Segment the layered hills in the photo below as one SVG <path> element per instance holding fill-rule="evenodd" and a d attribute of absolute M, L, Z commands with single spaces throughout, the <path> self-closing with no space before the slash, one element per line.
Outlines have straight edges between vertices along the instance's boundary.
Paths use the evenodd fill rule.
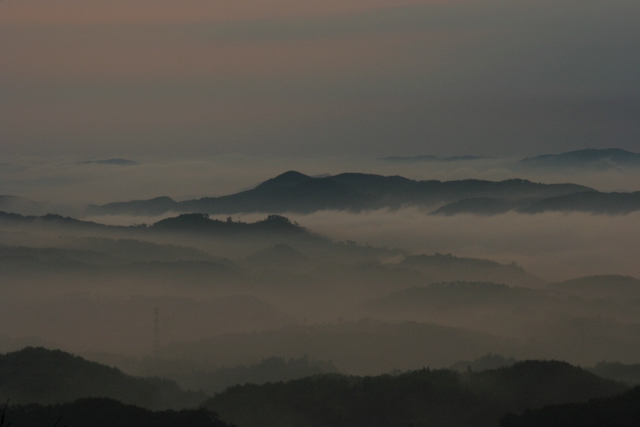
<path fill-rule="evenodd" d="M 80 398 L 110 398 L 128 404 L 153 410 L 195 407 L 206 397 L 203 393 L 182 391 L 174 382 L 155 378 L 144 379 L 127 375 L 117 369 L 86 360 L 62 351 L 28 347 L 16 352 L 0 355 L 0 399 L 4 402 L 10 400 L 12 404 L 38 403 L 45 405 L 67 403 L 72 402 Z"/>
<path fill-rule="evenodd" d="M 640 167 L 640 154 L 620 149 L 614 148 L 612 149 L 587 149 L 565 152 L 558 154 L 546 154 L 533 157 L 529 157 L 521 160 L 516 164 L 520 167 L 559 170 L 565 169 L 592 170 L 604 170 L 616 168 L 636 167 Z"/>
<path fill-rule="evenodd" d="M 87 215 L 158 215 L 170 212 L 201 212 L 210 214 L 259 213 L 296 213 L 305 214 L 322 210 L 337 210 L 355 212 L 380 209 L 396 209 L 413 206 L 432 209 L 432 214 L 453 215 L 463 213 L 490 215 L 514 211 L 530 214 L 546 212 L 586 212 L 598 214 L 624 214 L 640 210 L 640 193 L 600 192 L 588 187 L 574 184 L 543 184 L 521 179 L 511 179 L 503 181 L 466 180 L 456 181 L 417 181 L 397 176 L 386 176 L 350 173 L 321 177 L 311 177 L 298 172 L 290 171 L 268 180 L 252 189 L 226 196 L 204 198 L 179 202 L 167 197 L 87 206 Z"/>
<path fill-rule="evenodd" d="M 289 425 L 345 426 L 388 426 L 392 425 L 489 427 L 497 425 L 500 418 L 507 411 L 520 413 L 526 408 L 538 408 L 545 405 L 583 401 L 594 397 L 609 397 L 624 391 L 626 387 L 613 381 L 601 379 L 590 373 L 562 362 L 526 361 L 509 367 L 477 373 L 458 374 L 452 371 L 424 369 L 391 375 L 367 377 L 353 377 L 341 375 L 320 376 L 286 382 L 257 385 L 245 385 L 230 388 L 206 402 L 207 407 L 219 413 L 222 418 L 246 427 L 261 426 L 270 427 Z"/>
<path fill-rule="evenodd" d="M 330 363 L 304 377 L 283 381 L 279 369 L 288 365 L 294 370 L 314 367 L 307 358 L 280 363 L 274 358 L 263 360 L 262 367 L 252 366 L 243 371 L 247 381 L 233 382 L 210 398 L 201 392 L 184 392 L 172 381 L 155 378 L 132 377 L 118 370 L 62 351 L 28 347 L 16 352 L 0 355 L 0 397 L 9 398 L 11 402 L 0 409 L 0 424 L 39 427 L 62 423 L 71 427 L 92 426 L 164 426 L 225 427 L 230 422 L 243 426 L 283 427 L 293 425 L 312 425 L 324 427 L 393 425 L 487 427 L 531 418 L 558 414 L 544 406 L 574 404 L 569 408 L 583 408 L 587 400 L 594 399 L 604 403 L 625 401 L 625 412 L 632 401 L 637 402 L 636 391 L 629 391 L 625 384 L 600 377 L 584 369 L 559 361 L 528 360 L 517 362 L 493 356 L 502 361 L 501 367 L 481 370 L 422 369 L 371 376 L 357 376 L 325 372 L 333 367 Z M 199 372 L 202 384 L 217 381 L 209 374 Z M 265 373 L 281 380 L 265 383 L 258 378 Z M 575 414 L 565 420 L 581 420 L 581 415 Z M 240 373 L 239 367 L 226 372 Z"/>
<path fill-rule="evenodd" d="M 575 184 L 542 184 L 520 179 L 501 181 L 466 180 L 458 181 L 418 181 L 396 176 L 384 176 L 367 174 L 347 173 L 324 177 L 311 177 L 291 170 L 262 183 L 253 189 L 230 195 L 178 202 L 166 197 L 128 202 L 111 203 L 99 206 L 89 206 L 86 213 L 93 215 L 129 214 L 134 215 L 157 215 L 167 212 L 202 212 L 212 214 L 229 214 L 243 212 L 282 213 L 286 212 L 309 213 L 320 210 L 343 210 L 355 212 L 382 208 L 397 209 L 404 206 L 419 206 L 428 207 L 451 203 L 468 198 L 494 198 L 510 200 L 520 200 L 526 198 L 543 199 L 594 190 Z"/>

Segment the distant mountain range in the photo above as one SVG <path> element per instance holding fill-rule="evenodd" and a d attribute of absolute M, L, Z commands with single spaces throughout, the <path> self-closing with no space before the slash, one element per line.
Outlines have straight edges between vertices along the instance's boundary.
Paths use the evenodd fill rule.
<path fill-rule="evenodd" d="M 491 157 L 479 156 L 465 155 L 461 156 L 441 157 L 433 155 L 420 155 L 418 156 L 410 156 L 406 157 L 400 156 L 392 156 L 386 157 L 379 159 L 388 162 L 411 163 L 420 162 L 448 162 L 467 161 L 483 159 L 491 159 Z"/>
<path fill-rule="evenodd" d="M 640 192 L 626 193 L 613 192 L 607 193 L 593 190 L 544 198 L 525 198 L 518 200 L 512 200 L 497 198 L 466 198 L 446 205 L 435 210 L 430 214 L 439 215 L 474 214 L 483 215 L 494 215 L 514 211 L 522 213 L 533 214 L 548 212 L 582 212 L 587 213 L 617 215 L 626 214 L 640 210 Z"/>
<path fill-rule="evenodd" d="M 545 154 L 533 157 L 528 157 L 518 161 L 515 165 L 516 169 L 529 168 L 556 170 L 570 169 L 601 170 L 620 168 L 633 168 L 640 167 L 640 154 L 617 148 L 610 149 L 586 149 L 570 151 L 557 154 Z M 381 161 L 397 163 L 417 163 L 421 162 L 438 163 L 445 163 L 467 161 L 496 159 L 492 157 L 467 155 L 444 157 L 433 155 L 418 155 L 416 156 L 392 156 L 380 158 Z"/>
<path fill-rule="evenodd" d="M 521 179 L 494 181 L 472 179 L 451 181 L 426 180 L 421 181 L 395 176 L 356 173 L 310 176 L 294 171 L 289 171 L 263 182 L 254 188 L 224 196 L 177 201 L 167 196 L 86 206 L 80 216 L 109 215 L 157 216 L 169 213 L 204 213 L 214 215 L 229 215 L 241 213 L 257 213 L 274 214 L 291 213 L 306 214 L 323 210 L 334 210 L 356 212 L 380 209 L 396 209 L 413 206 L 429 209 L 436 215 L 476 214 L 481 215 L 494 215 L 512 211 L 530 214 L 546 212 L 584 212 L 598 214 L 620 215 L 640 210 L 640 192 L 601 192 L 589 187 L 570 183 L 544 184 Z M 556 154 L 549 154 L 523 159 L 512 165 L 515 170 L 537 169 L 544 170 L 605 170 L 615 168 L 640 167 L 640 154 L 618 149 L 588 149 Z M 0 196 L 0 211 L 13 212 L 25 215 L 40 215 L 55 209 L 48 203 L 36 202 L 13 196 Z M 426 155 L 410 157 L 387 157 L 382 160 L 397 162 L 448 162 L 473 160 L 485 157 L 470 156 L 441 157 Z M 88 162 L 118 165 L 128 165 L 136 163 L 122 158 Z"/>
<path fill-rule="evenodd" d="M 4 195 L 0 195 L 0 211 L 15 212 L 27 215 L 39 215 L 43 214 L 47 204 L 43 202 L 37 202 L 16 196 Z"/>
<path fill-rule="evenodd" d="M 230 214 L 244 212 L 284 213 L 289 212 L 305 214 L 321 210 L 345 210 L 354 212 L 385 208 L 396 209 L 406 206 L 421 206 L 426 207 L 457 202 L 469 198 L 488 198 L 515 201 L 526 199 L 538 200 L 594 190 L 588 187 L 572 184 L 542 184 L 520 179 L 513 179 L 502 181 L 467 180 L 442 182 L 437 180 L 417 181 L 398 176 L 384 176 L 368 174 L 348 173 L 325 177 L 311 177 L 295 171 L 289 171 L 264 182 L 253 189 L 226 196 L 205 198 L 179 202 L 167 197 L 162 197 L 146 200 L 112 203 L 100 206 L 92 205 L 87 208 L 87 215 L 114 215 L 118 214 L 141 215 L 158 215 L 168 212 L 202 212 L 210 214 Z"/>
<path fill-rule="evenodd" d="M 620 149 L 584 149 L 556 154 L 547 154 L 523 159 L 518 162 L 517 166 L 529 168 L 550 169 L 604 169 L 640 167 L 640 154 Z"/>
<path fill-rule="evenodd" d="M 266 219 L 250 223 L 238 221 L 232 221 L 230 217 L 225 221 L 210 218 L 207 214 L 196 213 L 179 215 L 175 217 L 167 218 L 150 225 L 117 226 L 104 224 L 51 214 L 40 216 L 28 216 L 0 211 L 0 224 L 13 225 L 30 225 L 43 227 L 63 227 L 78 230 L 127 231 L 134 231 L 147 233 L 152 232 L 164 233 L 168 232 L 193 233 L 208 235 L 228 236 L 251 235 L 255 236 L 272 234 L 308 237 L 314 239 L 321 238 L 281 215 L 269 215 Z"/>
<path fill-rule="evenodd" d="M 103 165 L 122 166 L 133 166 L 141 164 L 135 161 L 126 159 L 118 158 L 110 158 L 112 159 L 91 160 L 81 161 L 77 163 L 82 164 L 99 164 Z"/>
<path fill-rule="evenodd" d="M 574 184 L 543 184 L 520 179 L 513 179 L 501 181 L 465 180 L 444 182 L 435 180 L 418 181 L 396 176 L 388 176 L 348 173 L 324 177 L 311 177 L 295 171 L 290 171 L 268 180 L 253 189 L 226 196 L 210 197 L 179 202 L 167 197 L 87 206 L 88 215 L 159 215 L 169 212 L 204 212 L 209 214 L 262 213 L 297 213 L 306 214 L 322 210 L 336 210 L 356 212 L 379 209 L 397 209 L 410 206 L 429 208 L 437 207 L 431 213 L 437 215 L 471 214 L 492 215 L 513 211 L 530 214 L 546 212 L 585 212 L 597 214 L 625 214 L 640 210 L 640 193 L 600 192 L 588 187 Z"/>

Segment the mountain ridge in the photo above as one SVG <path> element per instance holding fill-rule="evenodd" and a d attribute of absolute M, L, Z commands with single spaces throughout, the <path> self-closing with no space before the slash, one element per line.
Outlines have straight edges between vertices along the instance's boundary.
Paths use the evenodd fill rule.
<path fill-rule="evenodd" d="M 412 180 L 404 177 L 357 173 L 345 173 L 324 177 L 311 177 L 295 171 L 289 171 L 263 182 L 252 189 L 233 194 L 217 197 L 207 197 L 179 202 L 167 197 L 111 203 L 100 205 L 87 205 L 86 215 L 110 215 L 121 214 L 144 215 L 157 215 L 168 212 L 201 212 L 211 214 L 258 213 L 283 213 L 288 212 L 306 214 L 321 210 L 335 210 L 355 212 L 385 208 L 396 209 L 406 206 L 419 206 L 426 207 L 455 202 L 468 197 L 489 197 L 516 200 L 524 198 L 540 199 L 595 190 L 585 186 L 574 184 L 543 184 L 521 179 L 511 179 L 500 181 L 490 181 L 473 179 L 454 181 L 427 180 L 423 181 Z"/>
<path fill-rule="evenodd" d="M 597 169 L 609 169 L 631 167 L 640 167 L 640 154 L 633 152 L 617 148 L 611 148 L 609 149 L 586 149 L 564 152 L 557 154 L 545 154 L 533 157 L 527 157 L 517 162 L 517 165 L 522 167 L 546 169 L 576 169 L 580 168 Z"/>

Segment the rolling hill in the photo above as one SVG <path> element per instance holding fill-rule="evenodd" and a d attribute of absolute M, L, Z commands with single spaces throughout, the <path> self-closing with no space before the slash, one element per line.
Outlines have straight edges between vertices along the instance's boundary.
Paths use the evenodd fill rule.
<path fill-rule="evenodd" d="M 108 367 L 59 350 L 29 347 L 19 351 L 0 355 L 0 400 L 5 401 L 10 400 L 12 404 L 27 404 L 34 403 L 46 405 L 72 402 L 80 398 L 95 397 L 115 399 L 124 403 L 154 410 L 165 409 L 180 409 L 186 407 L 196 407 L 206 396 L 202 393 L 184 392 L 173 382 L 168 380 L 136 378 L 125 374 L 117 369 Z"/>
<path fill-rule="evenodd" d="M 473 197 L 485 197 L 515 200 L 526 198 L 544 198 L 593 190 L 587 187 L 573 184 L 542 184 L 519 179 L 512 179 L 498 182 L 478 180 L 446 181 L 418 181 L 396 176 L 388 176 L 354 173 L 347 173 L 324 177 L 311 177 L 295 171 L 289 171 L 262 183 L 253 189 L 230 195 L 178 202 L 165 197 L 146 200 L 112 203 L 99 206 L 93 205 L 87 207 L 87 215 L 102 215 L 128 214 L 133 215 L 157 215 L 167 212 L 200 212 L 212 214 L 228 214 L 244 212 L 283 213 L 287 212 L 308 213 L 320 210 L 344 210 L 358 212 L 365 210 L 388 208 L 395 209 L 405 206 L 432 206 Z"/>

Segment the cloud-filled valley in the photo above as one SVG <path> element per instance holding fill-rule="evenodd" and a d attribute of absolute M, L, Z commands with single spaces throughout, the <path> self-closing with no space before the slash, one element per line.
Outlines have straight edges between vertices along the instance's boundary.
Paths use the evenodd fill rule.
<path fill-rule="evenodd" d="M 310 2 L 295 0 L 99 0 L 2 0 L 0 10 L 0 426 L 127 427 L 422 427 L 637 426 L 640 404 L 640 77 L 640 3 L 626 0 L 330 0 Z"/>

